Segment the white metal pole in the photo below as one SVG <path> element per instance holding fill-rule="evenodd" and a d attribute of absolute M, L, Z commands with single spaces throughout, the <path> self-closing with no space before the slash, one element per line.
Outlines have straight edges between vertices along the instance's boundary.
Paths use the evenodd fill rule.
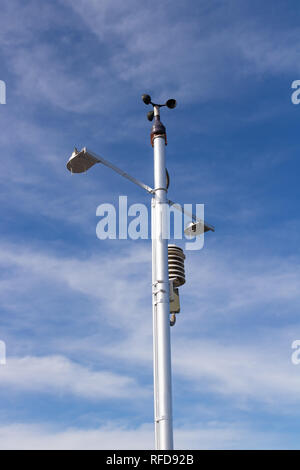
<path fill-rule="evenodd" d="M 165 135 L 153 135 L 154 157 L 154 175 L 155 195 L 152 200 L 152 250 L 153 272 L 153 336 L 154 376 L 154 402 L 155 424 L 155 444 L 157 450 L 173 450 L 173 442 L 172 403 L 171 368 L 170 322 L 168 262 L 168 241 L 164 232 L 166 226 L 167 204 L 166 172 L 165 157 Z"/>
<path fill-rule="evenodd" d="M 153 197 L 151 203 L 151 226 L 152 248 L 152 299 L 153 321 L 153 367 L 154 389 L 154 415 L 155 437 L 155 449 L 159 449 L 158 436 L 158 424 L 156 419 L 159 415 L 158 408 L 158 399 L 157 392 L 158 388 L 157 373 L 157 357 L 158 359 L 157 350 L 157 320 L 156 297 L 157 284 L 156 281 L 157 278 L 156 273 L 156 238 L 155 215 L 155 197 Z"/>

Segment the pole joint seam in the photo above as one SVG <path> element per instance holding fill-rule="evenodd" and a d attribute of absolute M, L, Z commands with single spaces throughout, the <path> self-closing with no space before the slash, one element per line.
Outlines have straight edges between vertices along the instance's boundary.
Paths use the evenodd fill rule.
<path fill-rule="evenodd" d="M 167 189 L 163 187 L 157 187 L 159 188 L 152 189 L 151 193 L 154 193 L 159 190 L 163 190 L 167 192 Z M 165 202 L 168 203 L 168 201 Z"/>
<path fill-rule="evenodd" d="M 161 421 L 167 421 L 170 419 L 166 416 L 165 415 L 155 418 L 155 422 L 158 423 Z"/>

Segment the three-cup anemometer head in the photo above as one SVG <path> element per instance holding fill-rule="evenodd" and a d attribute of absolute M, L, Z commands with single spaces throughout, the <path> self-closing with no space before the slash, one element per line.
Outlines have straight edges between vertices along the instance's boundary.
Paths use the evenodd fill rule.
<path fill-rule="evenodd" d="M 175 99 L 169 99 L 163 104 L 159 104 L 152 102 L 151 96 L 147 94 L 143 94 L 142 97 L 143 102 L 147 105 L 152 104 L 154 108 L 155 107 L 163 107 L 165 106 L 169 108 L 169 109 L 173 109 L 176 107 L 177 103 Z"/>

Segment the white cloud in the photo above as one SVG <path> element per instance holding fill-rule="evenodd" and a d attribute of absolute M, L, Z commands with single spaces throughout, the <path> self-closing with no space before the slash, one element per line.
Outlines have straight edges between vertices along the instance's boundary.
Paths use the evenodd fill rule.
<path fill-rule="evenodd" d="M 42 98 L 53 106 L 69 111 L 83 112 L 86 108 L 92 109 L 93 105 L 93 96 L 88 91 L 85 77 L 78 74 L 73 73 L 67 67 L 63 60 L 58 56 L 57 52 L 52 46 L 40 44 L 35 44 L 29 49 L 26 48 L 17 50 L 10 60 L 11 67 L 18 78 L 18 86 L 19 94 L 29 99 L 33 103 L 39 103 Z"/>
<path fill-rule="evenodd" d="M 290 331 L 287 335 L 273 324 L 273 319 L 279 302 L 284 302 L 294 309 L 298 296 L 299 267 L 296 260 L 292 259 L 283 262 L 280 258 L 251 260 L 247 257 L 239 257 L 238 263 L 209 251 L 200 266 L 195 258 L 188 260 L 189 280 L 182 290 L 182 308 L 173 335 L 174 375 L 179 379 L 188 379 L 195 390 L 201 389 L 229 397 L 238 403 L 247 403 L 258 401 L 266 406 L 275 405 L 277 409 L 299 402 L 298 394 L 300 378 L 297 368 L 290 364 Z M 37 250 L 26 249 L 6 244 L 0 250 L 2 266 L 16 267 L 18 276 L 26 274 L 26 280 L 34 285 L 42 278 L 51 285 L 59 283 L 73 291 L 86 296 L 99 305 L 99 323 L 101 330 L 87 335 L 83 332 L 80 338 L 69 338 L 67 346 L 62 340 L 52 340 L 52 345 L 63 354 L 73 353 L 93 361 L 98 357 L 107 358 L 111 367 L 114 360 L 127 365 L 140 364 L 147 365 L 150 373 L 152 358 L 152 336 L 150 286 L 150 249 L 143 247 L 138 251 L 135 246 L 120 252 L 82 260 L 64 257 Z M 245 315 L 254 317 L 258 324 L 243 338 L 232 335 L 223 340 L 222 325 L 225 321 L 229 325 L 238 318 L 243 322 Z M 261 312 L 262 326 L 269 317 L 273 327 L 268 330 L 263 326 L 259 340 L 256 333 L 260 324 L 256 312 L 258 308 Z M 107 331 L 118 329 L 117 335 L 106 337 L 103 328 Z M 209 333 L 209 339 L 204 339 L 203 330 Z M 148 316 L 144 307 L 148 298 Z M 277 339 L 270 345 L 269 336 Z M 215 331 L 213 335 L 209 327 L 212 323 Z M 11 282 L 16 285 L 13 274 Z M 263 305 L 269 306 L 264 312 Z M 145 269 L 149 275 L 145 279 Z"/>
<path fill-rule="evenodd" d="M 274 411 L 287 411 L 289 407 L 294 413 L 294 404 L 299 404 L 300 370 L 291 364 L 291 356 L 292 352 L 290 341 L 273 330 L 269 330 L 269 337 L 274 339 L 270 344 L 269 338 L 261 338 L 254 341 L 246 336 L 233 344 L 230 340 L 225 341 L 222 337 L 218 341 L 201 338 L 197 341 L 177 339 L 173 349 L 173 355 L 174 369 L 178 375 L 190 381 L 196 390 L 209 391 L 233 399 L 238 407 L 250 406 L 255 403 L 259 403 Z"/>
<path fill-rule="evenodd" d="M 10 0 L 2 7 L 0 20 L 1 54 L 12 80 L 8 82 L 8 101 L 1 119 L 2 132 L 0 139 L 6 155 L 2 168 L 2 200 L 8 214 L 11 207 L 21 210 L 25 219 L 28 213 L 86 225 L 85 211 L 98 188 L 89 178 L 77 180 L 81 198 L 67 195 L 60 172 L 66 172 L 59 134 L 34 123 L 41 115 L 38 106 L 43 105 L 43 117 L 53 118 L 52 112 L 66 110 L 70 119 L 73 113 L 94 113 L 106 115 L 100 128 L 93 114 L 79 124 L 86 136 L 88 127 L 94 137 L 102 135 L 105 140 L 128 137 L 128 130 L 137 119 L 132 115 L 123 120 L 113 112 L 124 106 L 124 116 L 133 105 L 133 93 L 155 90 L 157 98 L 165 99 L 171 93 L 187 103 L 220 98 L 230 94 L 247 93 L 245 77 L 259 79 L 267 74 L 279 76 L 299 69 L 298 28 L 270 28 L 270 24 L 262 25 L 245 15 L 235 15 L 234 7 L 227 9 L 226 2 L 203 3 L 194 18 L 175 4 L 158 2 L 141 7 L 137 0 L 127 2 L 86 0 L 47 3 Z M 36 334 L 44 324 L 43 336 L 37 335 L 39 344 L 28 346 L 31 356 L 9 358 L 8 366 L 1 370 L 0 389 L 70 395 L 86 399 L 128 398 L 145 392 L 131 376 L 114 373 L 114 360 L 129 367 L 135 364 L 150 366 L 152 349 L 150 249 L 116 251 L 84 259 L 24 246 L 20 243 L 0 245 L 1 266 L 6 270 L 5 279 L 0 279 L 2 309 L 17 312 L 20 322 L 6 316 L 3 322 L 5 333 L 17 338 L 22 328 L 31 321 Z M 291 404 L 298 404 L 299 371 L 289 363 L 289 343 L 283 334 L 272 346 L 264 343 L 269 334 L 275 336 L 281 325 L 264 332 L 259 341 L 255 336 L 255 328 L 249 332 L 249 315 L 261 316 L 257 326 L 271 324 L 284 315 L 294 315 L 299 306 L 299 264 L 297 259 L 284 259 L 279 256 L 265 256 L 255 260 L 243 253 L 234 258 L 230 256 L 211 250 L 187 263 L 187 284 L 182 291 L 182 315 L 173 334 L 174 374 L 177 379 L 187 381 L 194 391 L 203 390 L 231 400 L 238 405 L 257 402 L 283 410 Z M 97 446 L 100 440 L 106 448 L 110 440 L 128 448 L 133 440 L 139 446 L 147 445 L 152 438 L 152 429 L 144 427 L 136 430 L 120 429 L 115 426 L 101 430 L 53 432 L 42 428 L 13 425 L 0 428 L 5 446 L 13 446 L 13 435 L 26 446 L 84 446 Z M 33 301 L 46 302 L 48 289 L 53 291 L 65 288 L 66 295 L 74 294 L 74 305 L 81 295 L 97 306 L 97 326 L 92 337 L 89 330 L 83 328 L 80 337 L 54 340 L 45 335 L 48 320 L 39 316 Z M 177 430 L 181 446 L 237 446 L 252 441 L 242 428 L 213 426 L 195 429 Z M 85 367 L 64 357 L 68 352 L 96 363 L 107 361 L 112 372 Z M 234 328 L 227 340 L 220 341 L 224 319 Z M 113 134 L 105 132 L 109 118 L 121 121 Z M 47 349 L 46 356 L 36 357 L 34 347 Z M 93 49 L 80 44 L 93 36 Z M 203 340 L 202 328 L 210 331 L 211 340 Z M 56 42 L 49 42 L 50 31 L 57 33 Z M 262 117 L 267 120 L 275 112 L 270 108 Z M 248 336 L 244 344 L 240 337 L 242 333 Z M 62 315 L 61 311 L 54 309 L 53 316 Z M 86 318 L 91 320 L 92 312 L 86 311 Z M 241 321 L 235 332 L 234 321 Z M 74 37 L 79 38 L 74 49 Z M 243 217 L 249 221 L 249 211 Z M 222 186 L 216 182 L 216 191 Z"/>
<path fill-rule="evenodd" d="M 268 29 L 245 30 L 240 32 L 238 46 L 244 59 L 244 64 L 243 73 L 246 75 L 255 73 L 260 75 L 269 74 L 279 75 L 283 73 L 298 73 L 300 56 L 299 50 L 297 47 L 297 39 L 299 36 L 299 28 L 292 28 L 285 31 L 279 31 L 274 28 Z"/>
<path fill-rule="evenodd" d="M 137 428 L 132 429 L 113 422 L 95 429 L 84 429 L 72 428 L 64 430 L 52 429 L 46 426 L 21 424 L 1 425 L 0 430 L 0 448 L 7 450 L 13 449 L 54 450 L 89 450 L 104 449 L 108 450 L 143 449 L 154 449 L 154 433 L 152 424 L 144 424 Z M 193 428 L 186 427 L 175 429 L 174 434 L 175 449 L 266 449 L 297 448 L 296 444 L 287 443 L 287 438 L 278 432 L 270 431 L 264 433 L 256 430 L 248 429 L 242 424 L 233 422 L 229 423 L 208 422 Z"/>
<path fill-rule="evenodd" d="M 133 377 L 122 375 L 106 370 L 94 370 L 71 361 L 67 358 L 62 356 L 35 357 L 31 356 L 21 358 L 13 357 L 8 357 L 6 366 L 0 367 L 0 390 L 6 392 L 8 391 L 16 393 L 28 392 L 41 393 L 50 393 L 59 396 L 75 396 L 84 399 L 100 400 L 107 399 L 136 399 L 139 397 L 147 395 L 147 390 L 138 385 Z"/>
<path fill-rule="evenodd" d="M 61 24 L 61 20 L 55 11 L 55 9 L 51 3 L 44 3 L 42 4 L 33 0 L 29 0 L 25 3 L 19 0 L 11 0 L 1 5 L 0 28 L 0 32 L 1 46 L 4 50 L 11 47 L 27 44 L 34 38 L 36 34 L 48 29 L 53 23 L 55 20 L 56 25 Z M 39 17 L 39 21 L 36 21 L 37 14 Z"/>
<path fill-rule="evenodd" d="M 14 266 L 24 272 L 62 285 L 77 292 L 105 302 L 108 308 L 107 321 L 113 312 L 118 315 L 118 322 L 129 326 L 128 318 L 133 324 L 140 316 L 139 305 L 142 305 L 147 297 L 151 298 L 151 254 L 150 245 L 148 250 L 143 247 L 139 249 L 134 247 L 114 253 L 110 252 L 101 256 L 94 256 L 87 259 L 69 258 L 41 251 L 35 251 L 29 248 L 22 248 L 10 244 L 0 247 L 0 259 L 3 266 Z M 149 275 L 140 276 L 145 266 Z M 115 317 L 110 320 L 115 324 Z M 150 288 L 150 295 L 146 294 Z"/>
<path fill-rule="evenodd" d="M 117 76 L 122 83 L 134 83 L 139 90 L 142 85 L 150 90 L 155 89 L 158 99 L 164 99 L 167 93 L 174 93 L 178 99 L 192 102 L 218 98 L 220 90 L 224 99 L 227 94 L 238 94 L 239 87 L 244 88 L 243 82 L 246 76 L 261 75 L 261 73 L 281 74 L 295 70 L 299 57 L 297 46 L 298 28 L 288 30 L 273 28 L 271 23 L 264 24 L 254 15 L 244 15 L 232 4 L 229 9 L 226 2 L 210 2 L 209 6 L 205 4 L 199 4 L 194 17 L 176 14 L 180 8 L 174 3 L 175 12 L 168 4 L 157 3 L 141 7 L 138 1 L 132 0 L 125 3 L 104 1 L 100 3 L 95 1 L 81 0 L 75 2 L 65 0 L 79 15 L 81 19 L 102 43 L 122 44 L 122 47 L 111 48 L 110 70 L 113 76 Z"/>
<path fill-rule="evenodd" d="M 149 425 L 142 426 L 138 429 L 131 430 L 121 426 L 120 427 L 108 425 L 98 429 L 87 430 L 81 429 L 68 429 L 64 431 L 51 430 L 44 426 L 40 426 L 19 424 L 13 424 L 0 427 L 0 448 L 7 450 L 11 449 L 38 450 L 86 450 L 109 449 L 149 449 L 153 448 L 153 432 Z"/>
<path fill-rule="evenodd" d="M 10 24 L 8 37 L 17 37 L 14 45 L 10 40 L 6 46 L 7 59 L 18 80 L 18 93 L 37 103 L 41 98 L 53 106 L 69 111 L 83 113 L 97 110 L 97 113 L 107 114 L 107 109 L 123 109 L 132 98 L 133 89 L 141 91 L 156 90 L 156 99 L 165 99 L 168 94 L 175 94 L 178 99 L 187 102 L 203 101 L 217 98 L 221 87 L 223 98 L 244 89 L 245 76 L 265 73 L 278 74 L 294 71 L 299 59 L 297 46 L 298 29 L 273 31 L 270 25 L 266 28 L 252 18 L 244 17 L 233 8 L 229 11 L 226 4 L 213 1 L 213 6 L 199 5 L 195 16 L 180 16 L 178 6 L 156 2 L 156 6 L 143 4 L 142 9 L 136 0 L 125 2 L 94 1 L 80 0 L 76 2 L 65 0 L 53 7 L 43 8 L 41 21 L 37 26 L 32 19 L 40 8 L 34 1 L 24 9 L 19 2 L 14 2 L 12 8 L 6 9 L 4 25 Z M 99 48 L 99 61 L 87 60 L 80 48 L 76 49 L 76 63 L 72 54 L 65 60 L 56 46 L 37 39 L 41 32 L 48 31 L 51 21 L 67 31 L 71 23 L 79 39 L 92 32 L 97 40 L 94 46 Z M 20 16 L 14 14 L 14 10 L 22 7 L 26 29 L 20 27 Z M 69 40 L 66 33 L 62 46 L 67 46 Z M 71 21 L 80 16 L 80 22 Z M 69 15 L 60 13 L 69 10 Z M 23 42 L 19 41 L 20 31 Z M 24 48 L 24 34 L 26 39 Z"/>
<path fill-rule="evenodd" d="M 260 311 L 262 318 L 272 317 L 276 318 L 292 311 L 296 312 L 300 304 L 298 292 L 299 288 L 300 264 L 297 256 L 286 256 L 268 252 L 262 253 L 261 248 L 255 257 L 254 247 L 249 254 L 241 251 L 247 243 L 247 239 L 244 235 L 243 243 L 233 249 L 231 245 L 232 240 L 223 241 L 217 249 L 211 246 L 208 250 L 205 245 L 203 251 L 196 253 L 191 256 L 187 253 L 186 268 L 187 283 L 183 290 L 188 301 L 191 297 L 197 304 L 201 322 L 206 315 L 213 316 L 216 321 L 220 318 L 233 318 L 237 316 L 241 317 L 250 314 L 256 318 Z M 249 235 L 248 240 L 249 245 L 258 241 Z"/>

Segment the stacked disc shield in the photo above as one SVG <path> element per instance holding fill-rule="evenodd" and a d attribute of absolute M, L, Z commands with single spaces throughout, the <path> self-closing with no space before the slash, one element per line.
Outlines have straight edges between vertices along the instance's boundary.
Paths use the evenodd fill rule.
<path fill-rule="evenodd" d="M 173 280 L 174 287 L 179 287 L 185 283 L 185 273 L 184 264 L 185 256 L 183 250 L 175 245 L 168 245 L 168 260 L 169 280 Z"/>

